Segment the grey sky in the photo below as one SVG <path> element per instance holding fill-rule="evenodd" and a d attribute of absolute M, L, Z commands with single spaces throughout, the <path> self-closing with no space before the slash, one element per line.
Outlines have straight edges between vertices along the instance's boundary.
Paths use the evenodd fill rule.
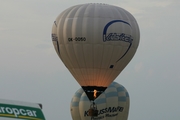
<path fill-rule="evenodd" d="M 0 98 L 25 101 L 30 102 L 39 102 L 43 104 L 43 111 L 47 119 L 48 120 L 55 120 L 60 119 L 67 120 L 71 120 L 69 109 L 71 99 L 76 90 L 80 88 L 79 84 L 77 83 L 58 57 L 54 49 L 51 39 L 51 30 L 53 22 L 60 13 L 67 8 L 74 5 L 84 3 L 96 3 L 98 0 L 15 0 L 0 0 L 0 72 Z M 179 120 L 180 118 L 179 110 L 180 106 L 180 86 L 180 54 L 179 56 L 180 46 L 179 36 L 180 26 L 179 22 L 180 20 L 180 0 L 137 0 L 99 0 L 98 3 L 105 3 L 115 5 L 124 8 L 133 14 L 139 24 L 141 35 L 140 43 L 137 52 L 132 60 L 115 81 L 125 86 L 130 95 L 130 107 L 129 120 Z"/>

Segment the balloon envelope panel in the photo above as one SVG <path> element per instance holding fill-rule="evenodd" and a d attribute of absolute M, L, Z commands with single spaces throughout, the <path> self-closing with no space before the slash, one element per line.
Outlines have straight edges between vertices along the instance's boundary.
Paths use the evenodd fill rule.
<path fill-rule="evenodd" d="M 103 93 L 94 101 L 97 106 L 98 112 L 98 116 L 93 118 L 93 119 L 104 120 L 127 120 L 128 116 L 129 108 L 129 95 L 126 89 L 121 85 L 115 82 L 113 82 L 105 91 L 104 93 Z M 91 120 L 91 118 L 92 117 L 88 116 L 88 111 L 90 107 L 91 103 L 88 98 L 83 89 L 79 89 L 75 94 L 72 99 L 70 108 L 71 110 L 71 115 L 73 119 L 74 120 Z"/>

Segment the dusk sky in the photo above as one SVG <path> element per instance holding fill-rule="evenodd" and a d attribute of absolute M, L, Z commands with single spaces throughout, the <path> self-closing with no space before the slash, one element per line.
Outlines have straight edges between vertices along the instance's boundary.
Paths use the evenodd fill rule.
<path fill-rule="evenodd" d="M 47 120 L 72 120 L 70 112 L 70 102 L 73 95 L 80 87 L 79 85 L 61 61 L 55 51 L 51 38 L 51 31 L 53 23 L 57 16 L 64 10 L 74 5 L 88 3 L 104 3 L 121 7 L 130 12 L 136 19 L 139 25 L 140 31 L 140 43 L 136 53 L 132 60 L 115 80 L 126 88 L 130 96 L 130 108 L 128 120 L 180 120 L 180 62 L 180 57 L 179 53 L 180 49 L 180 38 L 179 34 L 180 28 L 180 0 L 174 0 L 100 0 L 42 0 L 0 0 L 0 83 L 0 99 L 6 99 L 23 101 L 43 104 L 43 111 Z"/>

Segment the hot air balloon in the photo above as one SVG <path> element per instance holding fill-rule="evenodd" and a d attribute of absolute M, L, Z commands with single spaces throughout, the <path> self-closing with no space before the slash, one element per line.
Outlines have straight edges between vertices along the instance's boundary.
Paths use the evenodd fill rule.
<path fill-rule="evenodd" d="M 77 91 L 72 98 L 70 106 L 71 115 L 73 120 L 92 120 L 90 119 L 99 120 L 127 120 L 129 111 L 129 105 L 130 101 L 129 99 L 129 95 L 127 91 L 123 86 L 116 82 L 112 82 L 108 88 L 94 101 L 96 103 L 98 110 L 98 115 L 97 117 L 93 117 L 89 116 L 88 109 L 91 104 L 86 94 L 83 90 L 82 88 Z"/>
<path fill-rule="evenodd" d="M 64 64 L 80 85 L 86 93 L 90 101 L 94 101 L 111 83 L 117 77 L 130 61 L 133 57 L 139 45 L 140 33 L 138 25 L 134 17 L 127 11 L 122 8 L 116 6 L 104 4 L 95 3 L 89 4 L 82 4 L 70 7 L 62 12 L 56 19 L 53 24 L 52 31 L 52 40 L 56 51 L 58 55 Z M 94 97 L 94 91 L 98 92 L 97 93 L 96 97 Z"/>

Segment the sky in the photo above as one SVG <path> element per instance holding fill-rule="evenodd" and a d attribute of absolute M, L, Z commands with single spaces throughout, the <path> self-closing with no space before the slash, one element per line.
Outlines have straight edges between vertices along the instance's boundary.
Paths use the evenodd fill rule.
<path fill-rule="evenodd" d="M 63 64 L 56 53 L 51 38 L 51 31 L 53 23 L 57 16 L 64 10 L 76 4 L 91 3 L 104 3 L 118 6 L 123 8 L 130 12 L 137 20 L 140 30 L 140 43 L 137 52 L 131 61 L 127 66 L 115 80 L 126 88 L 130 96 L 130 101 L 129 120 L 179 120 L 180 118 L 179 110 L 180 106 L 180 62 L 180 57 L 179 53 L 180 49 L 180 38 L 179 34 L 180 28 L 180 6 L 180 0 L 96 0 L 16 0 L 0 0 L 0 82 L 0 99 L 9 99 L 43 104 L 43 111 L 47 120 L 71 120 L 70 107 L 70 101 L 76 90 L 77 90 L 81 87 L 75 80 L 67 69 Z"/>

